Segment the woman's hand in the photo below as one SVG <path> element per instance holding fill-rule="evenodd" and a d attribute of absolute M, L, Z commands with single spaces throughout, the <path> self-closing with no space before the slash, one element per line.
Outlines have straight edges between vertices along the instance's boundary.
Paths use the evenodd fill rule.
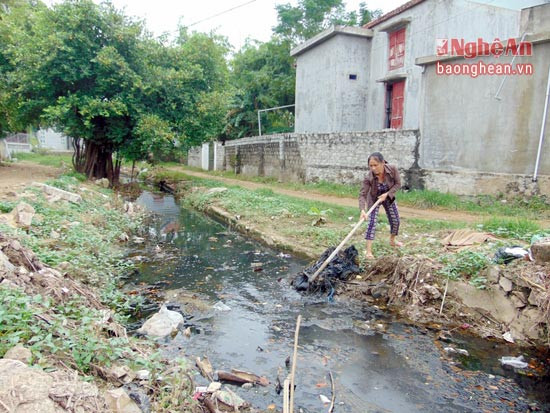
<path fill-rule="evenodd" d="M 387 192 L 383 194 L 378 197 L 379 200 L 381 200 L 381 202 L 384 202 L 388 196 L 388 193 Z"/>
<path fill-rule="evenodd" d="M 365 210 L 361 210 L 360 217 L 360 219 L 367 220 L 368 218 L 368 217 Z"/>

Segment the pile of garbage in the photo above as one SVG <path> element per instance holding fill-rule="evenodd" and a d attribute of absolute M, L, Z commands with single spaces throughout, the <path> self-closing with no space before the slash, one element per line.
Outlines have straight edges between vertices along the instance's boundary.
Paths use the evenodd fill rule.
<path fill-rule="evenodd" d="M 291 283 L 297 291 L 306 291 L 310 293 L 325 293 L 334 294 L 335 289 L 338 282 L 349 280 L 353 275 L 359 274 L 361 270 L 358 264 L 358 251 L 353 245 L 342 251 L 341 251 L 333 258 L 322 272 L 317 276 L 315 280 L 310 281 L 312 276 L 322 265 L 335 249 L 335 247 L 329 247 L 314 264 L 308 267 L 301 272 L 297 274 Z"/>

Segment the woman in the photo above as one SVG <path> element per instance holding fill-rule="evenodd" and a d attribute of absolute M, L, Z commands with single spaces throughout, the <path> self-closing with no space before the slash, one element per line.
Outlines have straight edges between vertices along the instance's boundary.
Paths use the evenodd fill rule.
<path fill-rule="evenodd" d="M 366 258 L 370 259 L 374 258 L 372 251 L 372 242 L 375 236 L 376 225 L 380 204 L 373 210 L 368 218 L 365 211 L 374 205 L 376 199 L 380 199 L 383 206 L 386 212 L 390 226 L 390 244 L 395 247 L 399 247 L 403 245 L 394 238 L 398 235 L 400 222 L 398 210 L 395 201 L 395 195 L 401 186 L 400 176 L 397 167 L 386 162 L 382 154 L 378 152 L 373 152 L 368 159 L 369 172 L 365 178 L 359 196 L 360 217 L 368 221 L 368 227 L 365 235 L 366 243 Z"/>

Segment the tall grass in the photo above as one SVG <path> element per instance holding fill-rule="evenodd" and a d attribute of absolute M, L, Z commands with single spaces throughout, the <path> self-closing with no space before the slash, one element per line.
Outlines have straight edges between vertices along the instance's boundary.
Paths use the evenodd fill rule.
<path fill-rule="evenodd" d="M 543 230 L 538 223 L 522 218 L 491 218 L 483 222 L 481 226 L 482 229 L 495 235 L 508 238 L 519 239 L 526 241 L 530 241 L 533 236 L 538 233 L 542 233 Z"/>

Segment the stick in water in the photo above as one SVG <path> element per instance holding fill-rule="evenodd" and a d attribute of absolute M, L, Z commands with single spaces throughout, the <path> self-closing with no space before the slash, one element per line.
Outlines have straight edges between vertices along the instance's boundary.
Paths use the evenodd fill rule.
<path fill-rule="evenodd" d="M 298 315 L 294 343 L 294 349 L 292 365 L 291 369 L 290 386 L 290 404 L 289 402 L 290 413 L 293 413 L 294 401 L 294 387 L 295 373 L 297 358 L 297 352 L 299 332 L 301 320 L 301 315 Z"/>

